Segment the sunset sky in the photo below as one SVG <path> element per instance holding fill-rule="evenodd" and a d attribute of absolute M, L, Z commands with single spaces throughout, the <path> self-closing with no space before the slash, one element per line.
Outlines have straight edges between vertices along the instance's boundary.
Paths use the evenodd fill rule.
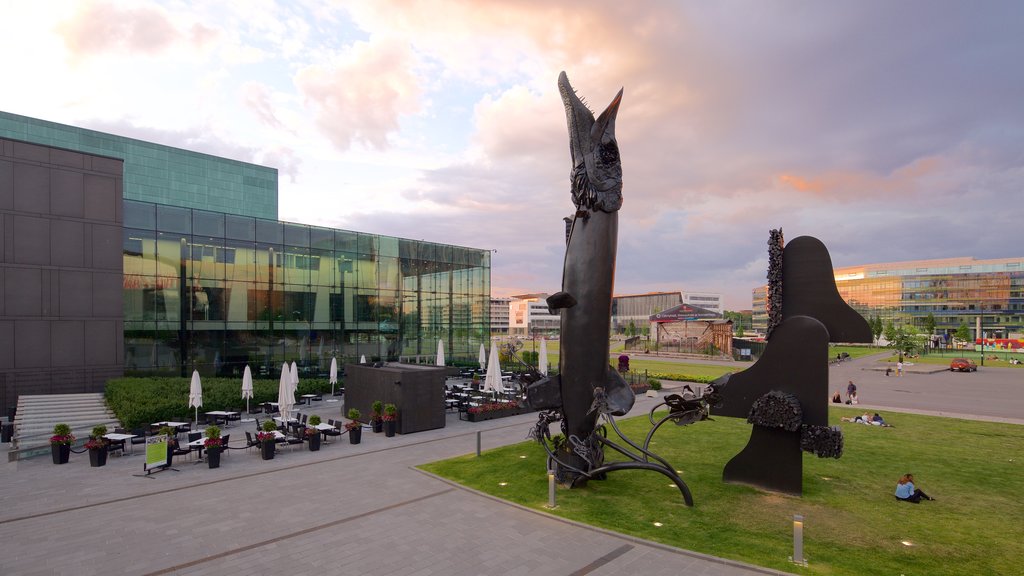
<path fill-rule="evenodd" d="M 722 292 L 728 309 L 749 309 L 751 288 L 765 281 L 768 229 L 782 227 L 787 238 L 815 235 L 829 247 L 835 266 L 960 256 L 991 258 L 1021 256 L 1024 218 L 1024 2 L 603 1 L 374 1 L 28 2 L 0 0 L 0 55 L 5 79 L 0 94 L 1 110 L 276 167 L 280 173 L 280 217 L 286 220 L 493 250 L 492 294 L 558 291 L 564 251 L 563 217 L 570 214 L 568 134 L 555 80 L 563 69 L 581 96 L 598 112 L 624 87 L 617 128 L 624 180 L 615 293 L 686 290 Z"/>

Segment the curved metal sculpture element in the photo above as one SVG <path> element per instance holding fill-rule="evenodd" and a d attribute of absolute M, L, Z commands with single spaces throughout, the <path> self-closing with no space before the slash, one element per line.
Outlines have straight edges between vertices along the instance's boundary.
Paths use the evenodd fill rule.
<path fill-rule="evenodd" d="M 603 448 L 622 449 L 597 432 L 598 417 L 605 416 L 615 429 L 612 417 L 625 414 L 632 408 L 635 396 L 622 377 L 609 367 L 609 332 L 617 245 L 618 211 L 622 203 L 622 170 L 614 130 L 616 117 L 622 95 L 621 89 L 606 109 L 596 118 L 577 96 L 563 71 L 558 78 L 558 87 L 565 106 L 572 164 L 571 196 L 577 212 L 566 221 L 567 243 L 563 272 L 562 290 L 547 299 L 549 310 L 561 316 L 559 375 L 533 382 L 527 389 L 527 401 L 533 409 L 544 410 L 532 435 L 546 445 L 547 431 L 539 428 L 560 420 L 566 441 L 549 450 L 559 482 L 579 487 L 591 478 L 602 479 L 605 472 L 626 467 L 650 469 L 654 465 L 646 461 L 647 456 L 626 455 L 633 461 L 605 466 Z"/>
<path fill-rule="evenodd" d="M 723 474 L 724 481 L 751 484 L 762 488 L 798 495 L 802 494 L 802 449 L 822 457 L 840 457 L 843 446 L 842 431 L 828 426 L 828 342 L 871 342 L 871 334 L 867 322 L 841 299 L 835 286 L 831 260 L 825 246 L 817 239 L 805 236 L 793 240 L 781 251 L 781 267 L 769 266 L 769 300 L 781 304 L 780 321 L 772 331 L 764 353 L 755 365 L 741 372 L 719 378 L 710 387 L 721 399 L 718 415 L 747 418 L 754 425 L 748 445 L 726 465 Z M 777 260 L 776 245 L 781 242 L 781 231 L 773 230 L 769 244 L 770 262 Z"/>

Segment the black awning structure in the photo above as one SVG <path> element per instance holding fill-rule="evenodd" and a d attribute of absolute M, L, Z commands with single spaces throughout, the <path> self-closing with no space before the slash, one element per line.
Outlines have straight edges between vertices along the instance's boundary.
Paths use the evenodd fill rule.
<path fill-rule="evenodd" d="M 703 320 L 711 320 L 723 318 L 720 314 L 714 312 L 706 309 L 686 304 L 681 304 L 650 316 L 648 321 L 657 323 L 682 321 Z"/>

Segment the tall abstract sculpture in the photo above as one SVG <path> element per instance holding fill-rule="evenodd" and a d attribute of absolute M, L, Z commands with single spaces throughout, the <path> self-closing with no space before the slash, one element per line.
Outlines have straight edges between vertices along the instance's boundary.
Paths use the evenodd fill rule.
<path fill-rule="evenodd" d="M 622 89 L 597 119 L 578 97 L 563 71 L 557 82 L 565 108 L 570 141 L 571 170 L 571 195 L 576 211 L 566 222 L 567 244 L 563 271 L 562 290 L 547 299 L 550 312 L 560 314 L 560 349 L 559 374 L 533 383 L 527 387 L 527 398 L 531 407 L 542 412 L 531 436 L 545 445 L 558 482 L 575 486 L 585 484 L 588 479 L 603 479 L 606 472 L 626 468 L 655 470 L 671 477 L 691 504 L 689 493 L 670 465 L 635 443 L 623 438 L 638 454 L 633 453 L 598 433 L 598 418 L 603 418 L 618 432 L 613 419 L 628 412 L 634 404 L 634 393 L 619 374 L 609 368 L 609 337 L 618 229 L 618 211 L 622 204 L 622 170 L 615 135 L 615 121 L 622 95 Z M 549 448 L 548 426 L 560 420 L 565 441 Z M 604 465 L 604 451 L 606 445 L 626 455 L 631 461 Z"/>
<path fill-rule="evenodd" d="M 871 333 L 867 321 L 843 301 L 836 289 L 829 252 L 820 241 L 812 237 L 799 237 L 784 246 L 781 230 L 772 230 L 769 241 L 768 343 L 762 356 L 751 368 L 716 380 L 710 387 L 716 415 L 746 417 L 753 427 L 748 445 L 726 465 L 723 476 L 724 481 L 750 484 L 766 489 L 798 495 L 802 494 L 802 450 L 824 457 L 840 457 L 844 447 L 840 429 L 828 427 L 828 342 L 871 342 Z"/>

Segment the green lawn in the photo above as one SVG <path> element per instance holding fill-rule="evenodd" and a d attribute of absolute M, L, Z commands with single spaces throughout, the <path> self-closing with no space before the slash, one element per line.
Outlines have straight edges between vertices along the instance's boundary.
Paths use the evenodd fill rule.
<path fill-rule="evenodd" d="M 829 345 L 829 360 L 834 359 L 836 355 L 845 352 L 850 355 L 851 358 L 857 358 L 874 354 L 885 352 L 885 348 L 862 346 L 838 345 Z"/>
<path fill-rule="evenodd" d="M 529 442 L 485 452 L 479 459 L 470 455 L 425 465 L 423 469 L 537 510 L 687 549 L 786 571 L 813 574 L 1020 574 L 1024 479 L 1024 426 L 892 413 L 885 415 L 893 429 L 838 422 L 840 416 L 858 412 L 847 408 L 830 408 L 830 420 L 844 428 L 847 452 L 839 461 L 804 455 L 804 498 L 790 497 L 721 482 L 722 466 L 746 444 L 750 427 L 741 419 L 721 418 L 686 427 L 663 426 L 651 447 L 680 470 L 694 496 L 695 508 L 686 508 L 678 491 L 661 474 L 639 471 L 618 472 L 581 490 L 558 489 L 558 509 L 546 511 L 547 485 L 542 448 Z M 897 479 L 905 472 L 914 473 L 920 487 L 938 500 L 917 505 L 895 501 L 893 493 Z M 804 546 L 809 568 L 796 568 L 786 560 L 792 552 L 792 514 L 804 515 Z M 633 418 L 622 424 L 632 437 L 641 440 L 647 428 L 646 418 Z"/>

